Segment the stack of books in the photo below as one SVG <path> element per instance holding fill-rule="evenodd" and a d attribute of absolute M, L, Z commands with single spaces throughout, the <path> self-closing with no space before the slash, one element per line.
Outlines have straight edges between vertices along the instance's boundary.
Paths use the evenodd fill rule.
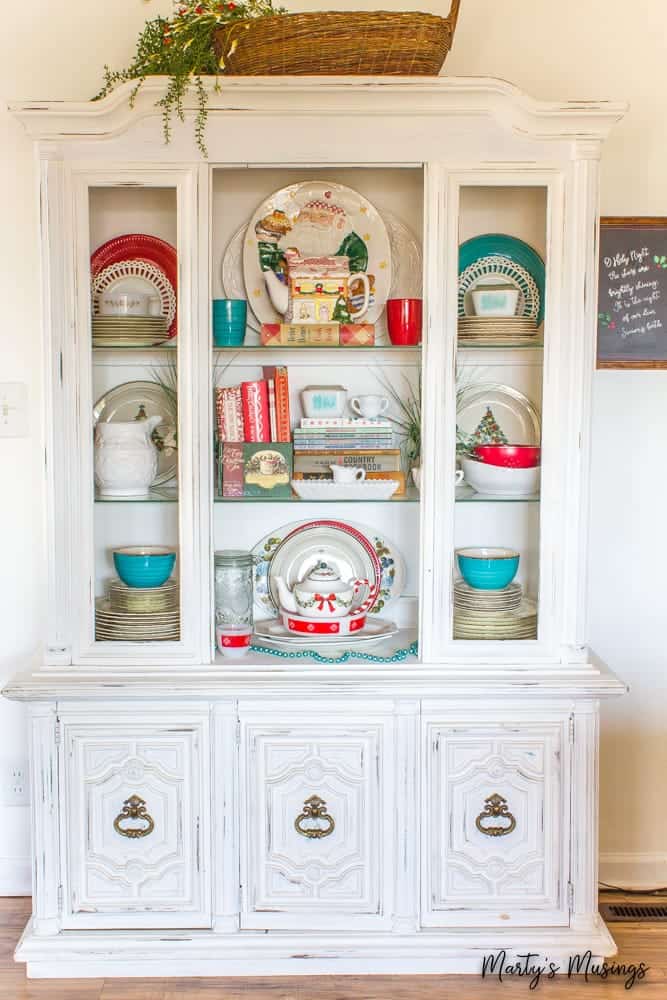
<path fill-rule="evenodd" d="M 388 419 L 342 418 L 304 418 L 294 432 L 294 479 L 331 479 L 333 475 L 330 466 L 335 463 L 364 469 L 368 479 L 392 479 L 399 482 L 398 494 L 405 491 L 405 476 L 401 471 L 401 460 L 400 449 L 394 447 L 394 436 L 391 423 Z"/>
<path fill-rule="evenodd" d="M 291 437 L 288 372 L 286 367 L 263 367 L 263 380 L 248 381 L 236 386 L 215 389 L 217 431 L 219 442 L 279 442 L 290 443 Z"/>
<path fill-rule="evenodd" d="M 394 443 L 392 425 L 388 419 L 342 418 L 303 418 L 299 427 L 294 430 L 294 449 L 323 451 L 391 449 Z"/>
<path fill-rule="evenodd" d="M 279 496 L 291 496 L 292 454 L 288 375 L 286 367 L 264 367 L 263 371 L 264 379 L 243 382 L 239 385 L 215 388 L 216 432 L 217 493 L 225 498 Z"/>

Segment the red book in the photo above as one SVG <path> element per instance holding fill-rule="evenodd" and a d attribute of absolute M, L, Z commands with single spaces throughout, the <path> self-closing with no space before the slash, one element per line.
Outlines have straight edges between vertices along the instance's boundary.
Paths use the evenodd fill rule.
<path fill-rule="evenodd" d="M 241 384 L 241 388 L 246 441 L 251 442 L 271 442 L 268 390 L 266 381 L 246 381 Z"/>
<path fill-rule="evenodd" d="M 272 440 L 276 442 L 291 443 L 291 428 L 288 371 L 287 367 L 281 366 L 276 367 L 270 366 L 263 366 L 263 374 L 266 379 L 273 379 L 274 385 L 276 420 L 276 430 Z"/>

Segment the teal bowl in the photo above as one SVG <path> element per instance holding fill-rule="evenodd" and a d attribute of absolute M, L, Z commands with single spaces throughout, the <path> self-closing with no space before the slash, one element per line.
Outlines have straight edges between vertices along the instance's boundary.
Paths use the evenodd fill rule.
<path fill-rule="evenodd" d="M 161 586 L 166 583 L 173 571 L 176 557 L 175 551 L 166 547 L 156 546 L 137 546 L 117 549 L 113 551 L 113 559 L 115 568 L 121 580 L 128 586 L 134 588 L 153 588 Z"/>
<path fill-rule="evenodd" d="M 484 590 L 499 590 L 505 588 L 513 581 L 518 569 L 520 556 L 515 550 L 497 547 L 471 547 L 457 550 L 458 567 L 465 582 L 472 588 Z"/>

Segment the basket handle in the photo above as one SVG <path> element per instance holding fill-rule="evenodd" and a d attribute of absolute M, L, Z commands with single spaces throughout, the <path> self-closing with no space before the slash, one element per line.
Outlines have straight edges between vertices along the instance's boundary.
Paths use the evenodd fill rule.
<path fill-rule="evenodd" d="M 451 31 L 452 36 L 453 36 L 456 26 L 458 18 L 460 5 L 460 0 L 452 0 L 449 14 L 448 19 L 450 23 Z"/>

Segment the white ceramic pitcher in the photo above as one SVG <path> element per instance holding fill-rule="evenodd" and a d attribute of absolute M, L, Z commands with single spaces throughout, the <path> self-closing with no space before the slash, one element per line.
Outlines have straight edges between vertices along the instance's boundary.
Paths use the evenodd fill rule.
<path fill-rule="evenodd" d="M 147 496 L 157 473 L 158 463 L 158 451 L 150 436 L 156 426 L 162 422 L 162 416 L 156 415 L 145 419 L 126 422 L 99 422 L 95 429 L 95 481 L 102 496 Z"/>

